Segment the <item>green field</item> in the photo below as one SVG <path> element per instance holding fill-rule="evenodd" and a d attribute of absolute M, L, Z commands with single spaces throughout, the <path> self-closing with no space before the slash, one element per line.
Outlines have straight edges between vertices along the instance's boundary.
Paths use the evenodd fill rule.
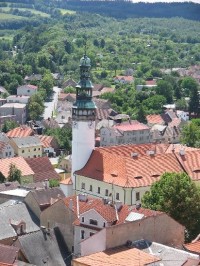
<path fill-rule="evenodd" d="M 21 16 L 18 16 L 10 14 L 0 13 L 0 21 L 5 20 L 20 20 L 25 18 Z"/>
<path fill-rule="evenodd" d="M 29 8 L 15 8 L 13 9 L 18 9 L 20 11 L 29 11 L 33 14 L 42 16 L 43 17 L 50 17 L 50 15 L 46 13 L 33 9 Z M 11 8 L 9 7 L 2 7 L 0 8 L 2 11 L 9 12 L 10 12 Z"/>
<path fill-rule="evenodd" d="M 59 9 L 62 15 L 69 14 L 74 14 L 77 12 L 75 11 L 64 9 Z"/>

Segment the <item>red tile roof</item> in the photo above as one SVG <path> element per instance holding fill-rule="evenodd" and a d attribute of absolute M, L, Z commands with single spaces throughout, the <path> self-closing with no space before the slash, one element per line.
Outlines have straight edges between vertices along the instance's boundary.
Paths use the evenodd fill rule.
<path fill-rule="evenodd" d="M 191 178 L 194 181 L 200 180 L 200 149 L 196 149 L 198 150 L 188 151 L 184 151 L 184 155 L 180 155 L 180 153 L 176 153 L 176 157 L 177 157 L 180 163 L 186 172 Z"/>
<path fill-rule="evenodd" d="M 132 153 L 137 153 L 138 156 L 142 156 L 147 154 L 148 151 L 155 151 L 155 154 L 161 154 L 166 152 L 170 145 L 171 144 L 165 144 L 163 143 L 159 144 L 147 143 L 145 144 L 133 144 L 121 145 L 113 146 L 101 147 L 97 148 L 117 155 L 130 157 Z"/>
<path fill-rule="evenodd" d="M 44 157 L 31 158 L 27 158 L 25 159 L 27 163 L 34 173 L 34 182 L 38 182 L 47 180 L 52 179 L 60 179 L 60 178 L 59 174 L 57 174 L 52 165 L 48 157 L 44 156 Z"/>
<path fill-rule="evenodd" d="M 23 137 L 32 136 L 34 135 L 34 131 L 29 127 L 25 126 L 20 126 L 22 127 L 18 127 L 13 129 L 6 133 L 7 137 L 13 138 L 16 137 L 21 137 L 19 138 Z"/>
<path fill-rule="evenodd" d="M 117 76 L 114 78 L 121 81 L 122 80 L 123 80 L 127 82 L 132 82 L 134 80 L 133 76 Z"/>
<path fill-rule="evenodd" d="M 147 130 L 150 128 L 146 125 L 141 123 L 137 123 L 129 124 L 131 123 L 127 123 L 125 124 L 115 125 L 112 127 L 121 131 L 134 131 L 143 130 Z"/>
<path fill-rule="evenodd" d="M 111 92 L 111 93 L 115 91 L 115 88 L 109 87 L 104 87 L 101 91 L 101 93 L 104 93 Z"/>
<path fill-rule="evenodd" d="M 102 149 L 95 149 L 92 153 L 86 165 L 80 170 L 76 171 L 76 174 L 94 179 L 108 183 L 117 185 L 123 187 L 142 187 L 151 186 L 154 182 L 159 180 L 160 176 L 166 172 L 175 172 L 179 173 L 184 171 L 183 170 L 173 153 L 169 154 L 158 154 L 154 156 L 150 155 L 146 155 L 139 157 L 129 157 L 121 156 L 107 152 Z"/>
<path fill-rule="evenodd" d="M 147 115 L 146 117 L 148 124 L 164 124 L 164 121 L 162 117 L 160 116 L 162 115 L 152 114 L 151 115 Z"/>
<path fill-rule="evenodd" d="M 200 254 L 200 240 L 187 244 L 184 245 L 187 250 L 191 252 L 198 253 Z"/>
<path fill-rule="evenodd" d="M 51 141 L 52 141 L 54 137 L 52 136 L 42 135 L 38 135 L 39 138 L 41 142 L 43 147 L 46 148 L 52 147 L 51 146 Z"/>
<path fill-rule="evenodd" d="M 2 141 L 0 141 L 0 152 L 4 152 L 3 151 L 7 146 L 8 144 Z"/>
<path fill-rule="evenodd" d="M 23 85 L 18 87 L 17 89 L 24 88 L 25 87 L 31 90 L 37 90 L 38 87 L 30 84 L 26 84 L 28 85 Z"/>
<path fill-rule="evenodd" d="M 157 262 L 161 259 L 153 255 L 151 255 L 140 250 L 135 248 L 128 248 L 124 246 L 123 247 L 119 247 L 92 254 L 90 255 L 79 258 L 73 260 L 74 262 L 78 262 L 78 264 L 88 266 L 115 266 L 113 265 L 122 266 L 143 266 L 156 263 Z"/>
<path fill-rule="evenodd" d="M 0 167 L 2 174 L 6 177 L 8 177 L 10 166 L 12 164 L 14 164 L 17 168 L 21 170 L 22 174 L 22 176 L 29 176 L 34 174 L 33 170 L 30 167 L 27 163 L 25 159 L 22 157 L 14 157 L 12 158 L 0 159 Z"/>
<path fill-rule="evenodd" d="M 61 181 L 60 180 L 60 184 L 69 185 L 73 184 L 71 177 L 69 177 L 65 179 Z"/>
<path fill-rule="evenodd" d="M 29 89 L 36 90 L 38 89 L 38 87 L 34 85 L 29 84 L 27 85 L 26 85 Z"/>
<path fill-rule="evenodd" d="M 118 212 L 117 212 L 119 220 L 117 222 L 116 212 L 115 208 L 113 204 L 104 204 L 102 200 L 103 199 L 88 197 L 86 201 L 78 201 L 79 205 L 79 214 L 82 214 L 92 209 L 99 213 L 106 221 L 110 223 L 117 224 L 124 223 L 127 217 L 131 212 L 143 214 L 145 218 L 146 217 L 147 217 L 164 214 L 162 212 L 149 210 L 150 209 L 145 209 L 141 208 L 137 209 L 135 207 L 131 207 L 127 205 L 122 205 Z M 76 216 L 77 216 L 77 202 L 78 196 L 72 196 L 64 199 L 65 205 L 69 207 L 70 203 L 71 199 L 73 203 L 73 210 Z M 79 219 L 76 219 L 74 223 L 76 225 L 80 225 L 80 223 Z"/>
<path fill-rule="evenodd" d="M 0 264 L 3 263 L 13 264 L 17 258 L 19 250 L 17 247 L 4 245 L 2 244 L 0 244 Z"/>
<path fill-rule="evenodd" d="M 144 83 L 146 83 L 146 85 L 156 85 L 156 80 L 148 80 Z"/>

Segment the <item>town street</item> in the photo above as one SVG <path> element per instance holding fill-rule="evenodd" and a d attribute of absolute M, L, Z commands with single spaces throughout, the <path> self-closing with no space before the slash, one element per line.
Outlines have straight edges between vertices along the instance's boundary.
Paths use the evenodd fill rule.
<path fill-rule="evenodd" d="M 52 115 L 54 112 L 57 106 L 58 100 L 58 96 L 61 90 L 62 89 L 58 87 L 57 86 L 53 87 L 54 94 L 53 92 L 52 99 L 48 101 L 47 101 L 44 103 L 45 107 L 44 113 L 43 114 L 43 118 L 45 119 L 49 119 L 47 118 L 52 117 Z"/>

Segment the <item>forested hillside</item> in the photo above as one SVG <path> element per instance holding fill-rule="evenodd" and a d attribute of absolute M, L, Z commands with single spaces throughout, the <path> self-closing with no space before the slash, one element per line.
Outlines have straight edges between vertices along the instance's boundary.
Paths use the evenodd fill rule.
<path fill-rule="evenodd" d="M 113 75 L 133 75 L 135 79 L 134 85 L 117 87 L 117 91 L 113 94 L 102 95 L 113 103 L 113 108 L 120 112 L 127 113 L 136 119 L 141 113 L 159 112 L 163 103 L 181 100 L 183 96 L 190 96 L 184 90 L 185 83 L 180 80 L 175 72 L 169 79 L 161 70 L 186 67 L 200 63 L 200 22 L 177 17 L 173 18 L 132 18 L 120 19 L 94 13 L 84 12 L 75 12 L 70 9 L 64 9 L 59 2 L 54 3 L 41 1 L 35 2 L 26 0 L 20 3 L 6 2 L 1 2 L 2 15 L 18 16 L 17 20 L 0 20 L 0 25 L 5 25 L 0 32 L 0 85 L 5 87 L 10 94 L 15 94 L 17 86 L 22 84 L 25 76 L 33 74 L 41 74 L 43 78 L 39 85 L 41 95 L 44 98 L 50 94 L 52 82 L 51 73 L 62 73 L 65 79 L 70 77 L 79 80 L 78 62 L 84 53 L 86 42 L 88 55 L 91 59 L 92 65 L 92 83 L 100 83 L 107 87 L 114 86 Z M 160 83 L 160 91 L 136 92 L 135 88 L 137 84 L 143 84 L 150 79 L 164 79 Z M 8 25 L 17 25 L 19 19 L 24 27 L 18 30 L 14 30 Z M 27 12 L 32 12 L 29 17 Z M 179 102 L 184 106 L 185 102 Z M 28 23 L 22 22 L 26 19 Z M 156 98 L 155 93 L 160 96 Z M 66 1 L 66 5 L 71 3 Z"/>

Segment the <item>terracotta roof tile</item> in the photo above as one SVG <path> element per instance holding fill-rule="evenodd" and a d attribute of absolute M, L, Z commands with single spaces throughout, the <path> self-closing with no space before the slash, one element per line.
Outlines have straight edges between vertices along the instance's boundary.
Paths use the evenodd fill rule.
<path fill-rule="evenodd" d="M 71 177 L 69 177 L 65 179 L 61 181 L 60 180 L 60 184 L 63 184 L 68 185 L 73 184 Z M 70 175 L 71 175 L 71 174 L 70 173 Z"/>
<path fill-rule="evenodd" d="M 199 253 L 200 255 L 200 240 L 187 244 L 184 245 L 187 250 L 192 252 Z"/>
<path fill-rule="evenodd" d="M 106 250 L 102 252 L 95 253 L 90 255 L 75 259 L 73 261 L 81 263 L 82 265 L 91 266 L 112 266 L 116 265 L 121 266 L 144 266 L 148 264 L 160 261 L 160 258 L 157 257 L 153 255 L 151 255 L 140 250 L 135 248 L 131 248 L 131 249 L 124 246 L 123 247 L 119 247 L 111 249 Z"/>
<path fill-rule="evenodd" d="M 25 126 L 20 126 L 22 127 L 18 127 L 13 129 L 6 133 L 6 136 L 11 138 L 20 137 L 18 138 L 32 136 L 34 135 L 34 131 L 29 127 Z"/>
<path fill-rule="evenodd" d="M 14 157 L 12 158 L 0 159 L 0 167 L 2 174 L 6 177 L 8 176 L 9 172 L 10 165 L 13 164 L 19 169 L 21 170 L 22 174 L 22 176 L 29 176 L 34 174 L 33 170 L 30 167 L 27 163 L 25 159 L 22 157 Z"/>
<path fill-rule="evenodd" d="M 0 263 L 6 263 L 10 264 L 14 263 L 15 259 L 16 261 L 17 255 L 17 254 L 19 250 L 17 247 L 9 246 L 1 244 L 0 245 Z"/>
<path fill-rule="evenodd" d="M 42 135 L 38 135 L 39 138 L 41 142 L 43 147 L 46 148 L 52 147 L 51 146 L 51 141 L 52 141 L 54 137 L 52 136 Z"/>
<path fill-rule="evenodd" d="M 184 150 L 185 152 L 192 151 L 196 151 L 200 149 L 198 148 L 184 146 L 181 144 L 169 144 L 169 145 L 166 151 L 164 152 L 168 153 L 175 152 L 175 153 L 179 153 L 181 151 L 179 150 Z"/>
<path fill-rule="evenodd" d="M 163 143 L 159 144 L 148 143 L 144 144 L 133 144 L 121 145 L 113 146 L 101 147 L 97 148 L 100 149 L 116 155 L 126 156 L 130 157 L 132 153 L 137 153 L 138 156 L 142 156 L 147 154 L 148 151 L 155 151 L 155 154 L 160 154 L 165 153 L 168 148 L 169 148 L 170 144 L 165 144 Z"/>
<path fill-rule="evenodd" d="M 46 157 L 28 158 L 25 159 L 27 163 L 30 167 L 34 173 L 34 182 L 38 182 L 43 181 L 47 179 L 60 179 L 60 178 L 59 174 L 57 174 L 52 165 L 48 157 L 44 156 Z"/>
<path fill-rule="evenodd" d="M 180 155 L 180 153 L 176 153 L 176 155 L 180 163 L 186 172 L 191 178 L 194 181 L 200 180 L 200 149 L 196 149 L 198 150 L 188 151 L 187 152 L 183 150 L 184 154 L 185 155 Z"/>
<path fill-rule="evenodd" d="M 144 83 L 146 83 L 146 85 L 156 85 L 156 80 L 148 80 Z"/>
<path fill-rule="evenodd" d="M 101 90 L 101 94 L 104 93 L 111 92 L 111 93 L 115 91 L 115 88 L 109 87 L 105 87 Z"/>
<path fill-rule="evenodd" d="M 124 81 L 123 80 L 127 82 L 131 82 L 135 80 L 134 79 L 133 76 L 116 76 L 115 79 L 122 81 L 120 80 Z"/>
<path fill-rule="evenodd" d="M 2 141 L 0 141 L 0 152 L 4 152 L 3 151 L 8 145 L 8 144 Z"/>
<path fill-rule="evenodd" d="M 146 117 L 148 124 L 164 124 L 164 121 L 162 117 L 160 116 L 162 115 L 152 114 L 151 115 L 147 115 Z"/>
<path fill-rule="evenodd" d="M 84 176 L 108 183 L 112 183 L 119 186 L 126 187 L 141 187 L 150 186 L 156 181 L 158 181 L 161 175 L 166 172 L 183 172 L 183 170 L 173 153 L 169 154 L 157 154 L 154 156 L 149 155 L 145 155 L 140 157 L 129 157 L 121 156 L 113 154 L 107 152 L 102 149 L 95 149 L 92 153 L 86 165 L 80 170 L 75 172 L 76 174 Z"/>
<path fill-rule="evenodd" d="M 121 131 L 132 131 L 143 130 L 147 130 L 150 128 L 146 125 L 141 123 L 134 123 L 132 124 L 128 123 L 124 123 L 123 125 L 123 123 L 119 125 L 115 125 L 112 127 Z"/>
<path fill-rule="evenodd" d="M 143 214 L 145 218 L 146 217 L 153 216 L 162 214 L 163 213 L 158 211 L 154 211 L 147 209 L 142 208 L 136 209 L 135 207 L 131 207 L 127 205 L 122 205 L 119 209 L 117 213 L 118 213 L 118 220 L 117 222 L 116 212 L 115 208 L 113 204 L 104 204 L 103 200 L 102 199 L 89 197 L 87 195 L 87 200 L 85 201 L 80 201 L 79 199 L 79 214 L 82 214 L 88 211 L 93 209 L 99 213 L 106 221 L 110 223 L 117 224 L 124 223 L 127 217 L 131 212 Z M 72 199 L 73 205 L 73 210 L 77 217 L 77 200 L 78 196 L 72 196 L 64 199 L 65 204 L 69 207 L 70 202 Z M 76 225 L 80 225 L 80 223 L 79 219 L 76 219 L 74 223 Z"/>

